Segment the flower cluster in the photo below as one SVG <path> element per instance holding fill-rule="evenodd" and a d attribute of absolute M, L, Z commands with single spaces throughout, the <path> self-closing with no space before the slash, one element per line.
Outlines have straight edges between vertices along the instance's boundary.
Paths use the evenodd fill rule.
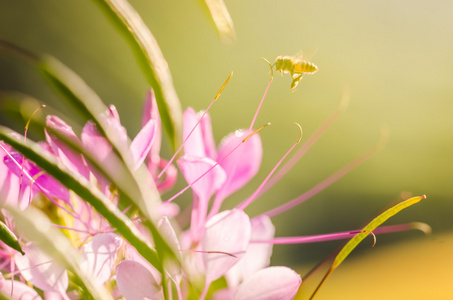
<path fill-rule="evenodd" d="M 214 143 L 209 116 L 205 114 L 203 118 L 189 107 L 184 114 L 184 155 L 176 161 L 180 170 L 193 192 L 190 222 L 187 230 L 180 232 L 178 224 L 173 221 L 179 212 L 178 206 L 168 201 L 160 204 L 158 228 L 176 252 L 182 265 L 169 266 L 163 275 L 138 253 L 134 247 L 115 233 L 115 229 L 90 205 L 7 144 L 1 142 L 2 158 L 0 165 L 2 207 L 15 206 L 26 212 L 28 206 L 43 196 L 53 202 L 58 221 L 54 226 L 67 230 L 70 239 L 79 250 L 81 268 L 95 279 L 96 285 L 113 286 L 113 295 L 122 296 L 126 299 L 164 299 L 164 288 L 176 290 L 178 300 L 193 297 L 205 298 L 212 282 L 224 277 L 226 283 L 210 297 L 214 299 L 260 299 L 266 295 L 267 299 L 291 299 L 296 293 L 301 282 L 300 276 L 288 267 L 269 267 L 273 244 L 252 242 L 273 239 L 275 230 L 268 216 L 264 215 L 251 218 L 240 208 L 225 211 L 221 211 L 221 205 L 224 199 L 245 185 L 257 172 L 261 164 L 262 148 L 259 135 L 251 129 L 237 131 L 225 137 L 217 149 Z M 0 270 L 10 270 L 10 280 L 0 280 L 0 291 L 14 299 L 40 299 L 38 292 L 29 286 L 42 290 L 46 299 L 67 299 L 77 297 L 77 290 L 68 289 L 68 275 L 66 270 L 31 241 L 22 241 L 24 256 L 1 241 L 0 248 Z M 57 137 L 56 132 L 80 147 L 94 158 L 110 172 L 115 172 L 112 147 L 99 131 L 94 122 L 90 121 L 83 128 L 80 139 L 64 121 L 55 116 L 47 116 L 46 140 L 39 145 L 66 169 L 96 183 L 100 191 L 116 205 L 120 199 L 109 181 L 81 154 Z M 141 130 L 130 143 L 125 130 L 121 125 L 117 110 L 112 106 L 100 117 L 115 132 L 136 169 L 145 164 L 159 191 L 170 189 L 176 182 L 176 168 L 159 156 L 161 135 L 159 115 L 153 94 L 151 91 L 145 101 Z M 13 232 L 14 222 L 6 209 L 2 209 L 5 222 Z M 140 223 L 137 217 L 135 224 L 151 242 L 152 237 Z M 167 276 L 173 283 L 172 287 L 162 287 L 162 276 Z M 184 226 L 184 219 L 180 218 L 180 226 Z M 15 273 L 20 281 L 12 280 Z M 209 210 L 210 200 L 215 197 Z"/>
<path fill-rule="evenodd" d="M 154 210 L 148 217 L 141 208 L 129 202 L 122 212 L 127 219 L 127 224 L 137 232 L 146 243 L 157 250 L 159 259 L 154 260 L 141 253 L 138 245 L 119 233 L 108 218 L 83 198 L 9 145 L 0 140 L 0 182 L 1 234 L 12 237 L 15 230 L 15 221 L 8 209 L 14 208 L 26 213 L 30 206 L 38 206 L 48 214 L 54 226 L 64 231 L 76 250 L 81 271 L 93 280 L 94 285 L 109 291 L 112 298 L 143 299 L 293 299 L 302 283 L 301 276 L 286 266 L 269 266 L 273 244 L 305 243 L 346 238 L 362 233 L 366 236 L 375 228 L 308 237 L 276 237 L 271 218 L 303 202 L 343 176 L 375 152 L 365 154 L 302 195 L 270 211 L 251 217 L 243 210 L 280 178 L 308 149 L 322 134 L 343 109 L 342 104 L 278 173 L 274 173 L 286 157 L 299 142 L 300 138 L 283 157 L 253 194 L 231 210 L 221 210 L 224 200 L 249 182 L 258 173 L 262 158 L 262 147 L 259 132 L 265 125 L 254 131 L 253 127 L 259 108 L 248 129 L 238 130 L 226 136 L 216 148 L 208 111 L 196 113 L 192 108 L 187 108 L 183 116 L 183 137 L 182 146 L 169 161 L 160 157 L 161 122 L 154 94 L 150 91 L 145 100 L 140 131 L 131 142 L 114 106 L 110 106 L 97 120 L 115 136 L 115 144 L 110 142 L 94 121 L 89 121 L 84 127 L 79 138 L 65 122 L 56 116 L 48 116 L 46 122 L 45 141 L 39 143 L 40 151 L 53 158 L 61 168 L 91 185 L 116 209 L 122 205 L 121 190 L 112 180 L 121 168 L 115 147 L 119 148 L 134 173 L 146 172 L 145 189 L 161 192 L 170 190 L 176 182 L 177 170 L 173 162 L 183 148 L 184 154 L 179 156 L 176 164 L 188 185 L 165 202 L 158 199 L 145 199 Z M 84 299 L 84 290 L 67 267 L 44 251 L 40 244 L 19 235 L 20 243 L 13 243 L 2 237 L 0 246 L 0 292 L 14 299 Z M 192 203 L 181 211 L 174 200 L 188 189 L 192 190 Z M 411 226 L 383 228 L 380 233 L 411 229 Z M 161 237 L 168 248 L 158 250 Z M 157 240 L 150 223 L 154 223 L 159 235 Z"/>

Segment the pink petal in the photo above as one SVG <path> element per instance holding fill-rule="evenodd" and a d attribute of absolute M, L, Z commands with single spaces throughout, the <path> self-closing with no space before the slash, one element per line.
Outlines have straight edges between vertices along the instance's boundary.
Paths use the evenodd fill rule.
<path fill-rule="evenodd" d="M 159 231 L 166 240 L 170 247 L 177 251 L 180 250 L 179 240 L 178 239 L 176 233 L 169 220 L 167 217 L 164 217 L 160 219 L 158 223 L 158 227 Z"/>
<path fill-rule="evenodd" d="M 36 291 L 32 288 L 25 284 L 18 281 L 5 280 L 3 286 L 0 286 L 0 292 L 1 292 L 5 295 L 9 296 L 13 299 L 30 300 L 38 300 L 42 299 Z"/>
<path fill-rule="evenodd" d="M 302 281 L 299 274 L 286 267 L 269 267 L 259 271 L 242 283 L 237 289 L 233 299 L 236 300 L 286 300 L 292 299 L 296 294 Z"/>
<path fill-rule="evenodd" d="M 20 210 L 24 210 L 29 205 L 29 201 L 32 199 L 33 195 L 29 184 L 21 183 L 20 178 L 14 174 L 12 170 L 6 165 L 5 165 L 4 161 L 9 159 L 0 147 L 0 206 L 4 206 L 9 205 L 18 207 Z M 10 152 L 13 151 L 11 147 L 1 142 L 0 142 L 5 149 Z"/>
<path fill-rule="evenodd" d="M 67 296 L 69 295 L 63 294 L 63 295 L 57 292 L 51 291 L 45 291 L 44 294 L 44 299 L 47 300 L 68 300 L 71 299 Z"/>
<path fill-rule="evenodd" d="M 156 300 L 163 299 L 163 294 L 161 288 L 152 275 L 146 268 L 139 263 L 132 261 L 124 260 L 118 264 L 116 269 L 117 273 L 117 285 L 122 295 L 128 300 L 141 300 L 150 299 Z"/>
<path fill-rule="evenodd" d="M 184 157 L 178 160 L 178 165 L 186 180 L 190 184 L 196 182 L 191 186 L 197 197 L 194 199 L 191 218 L 191 231 L 194 242 L 198 242 L 202 237 L 209 204 L 209 200 L 214 193 L 225 183 L 226 176 L 220 165 L 216 165 L 216 162 L 208 158 L 198 158 L 185 155 Z M 215 167 L 207 173 L 206 173 L 211 167 Z M 203 176 L 199 181 L 198 178 L 203 175 Z"/>
<path fill-rule="evenodd" d="M 161 129 L 161 122 L 156 100 L 154 93 L 151 88 L 148 92 L 144 102 L 143 109 L 141 126 L 143 127 L 150 120 L 154 120 L 156 125 L 155 135 L 150 152 L 149 152 L 147 165 L 151 175 L 154 177 L 156 175 L 160 159 L 159 152 L 160 154 L 161 140 L 162 136 Z"/>
<path fill-rule="evenodd" d="M 96 126 L 94 122 L 90 121 L 87 122 L 82 131 L 81 138 L 83 145 L 87 152 L 91 154 L 94 158 L 108 170 L 114 173 L 118 162 L 114 153 L 113 152 L 112 147 L 107 141 L 104 136 L 99 133 Z M 96 168 L 90 165 L 91 172 L 94 174 L 100 185 L 103 192 L 109 183 Z"/>
<path fill-rule="evenodd" d="M 90 241 L 82 247 L 81 266 L 82 270 L 83 270 L 94 278 L 97 285 L 100 285 L 107 281 L 110 277 L 114 266 L 118 251 L 121 245 L 121 239 L 117 236 L 110 233 L 98 234 Z"/>
<path fill-rule="evenodd" d="M 107 161 L 112 152 L 112 147 L 107 141 L 104 136 L 100 134 L 94 122 L 90 121 L 89 120 L 83 128 L 81 136 L 82 142 L 86 150 L 98 160 L 102 163 Z"/>
<path fill-rule="evenodd" d="M 173 165 L 169 165 L 166 170 L 165 173 L 165 177 L 160 179 L 157 183 L 157 187 L 160 192 L 165 191 L 172 188 L 176 182 L 177 178 L 177 168 Z M 158 166 L 162 169 L 166 167 L 168 163 L 168 161 L 159 158 L 158 162 Z"/>
<path fill-rule="evenodd" d="M 38 186 L 47 194 L 51 196 L 64 201 L 68 203 L 70 198 L 69 190 L 57 180 L 48 174 L 44 172 L 31 161 L 27 160 L 23 161 L 23 154 L 17 153 L 10 153 L 14 160 L 7 155 L 4 159 L 4 164 L 18 177 L 22 177 L 22 184 L 29 185 L 30 181 L 27 176 L 23 175 L 24 169 L 34 180 L 35 178 L 34 189 L 39 191 Z"/>
<path fill-rule="evenodd" d="M 203 253 L 203 259 L 206 271 L 206 282 L 208 284 L 224 275 L 245 253 L 249 243 L 251 232 L 251 226 L 249 218 L 242 210 L 234 209 L 230 211 L 224 211 L 214 216 L 207 222 L 204 236 L 202 242 L 202 251 L 220 251 L 225 253 Z M 232 258 L 229 254 L 236 256 Z"/>
<path fill-rule="evenodd" d="M 68 286 L 68 276 L 66 270 L 49 256 L 43 252 L 35 245 L 31 243 L 22 248 L 26 254 L 22 256 L 20 253 L 17 253 L 14 258 L 16 264 L 22 276 L 27 280 L 37 287 L 45 291 L 54 291 L 64 294 Z"/>
<path fill-rule="evenodd" d="M 176 251 L 176 255 L 179 256 L 179 259 L 182 260 L 182 258 L 179 251 L 181 250 L 178 238 L 170 222 L 167 217 L 164 217 L 158 221 L 158 228 L 160 232 L 170 246 Z M 180 283 L 182 276 L 182 271 L 178 263 L 170 261 L 165 261 L 165 268 L 171 279 L 175 282 L 178 287 Z"/>
<path fill-rule="evenodd" d="M 212 131 L 211 120 L 209 114 L 205 114 L 205 115 L 201 120 L 199 125 L 202 131 L 203 143 L 205 150 L 206 156 L 215 160 L 217 157 L 217 152 L 213 134 Z"/>
<path fill-rule="evenodd" d="M 210 299 L 215 300 L 230 300 L 233 298 L 235 290 L 226 288 L 224 289 L 222 289 L 215 292 Z"/>
<path fill-rule="evenodd" d="M 252 178 L 255 176 L 259 169 L 262 158 L 262 146 L 260 138 L 258 134 L 255 134 L 224 160 L 220 164 L 227 174 L 226 184 L 218 191 L 216 198 L 223 199 L 242 187 Z M 230 153 L 236 146 L 242 142 L 244 138 L 252 132 L 248 130 L 237 131 L 228 135 L 223 139 L 219 148 L 218 158 L 217 161 L 219 161 Z"/>
<path fill-rule="evenodd" d="M 120 119 L 119 114 L 115 106 L 111 104 L 111 105 L 108 106 L 108 111 L 102 115 L 100 116 L 107 116 L 107 118 L 111 117 L 117 121 L 118 121 L 118 125 L 120 123 Z"/>
<path fill-rule="evenodd" d="M 199 157 L 207 157 L 206 151 L 205 151 L 203 134 L 200 126 L 195 127 L 199 119 L 198 118 L 197 114 L 193 109 L 189 107 L 184 111 L 183 118 L 183 139 L 184 141 L 189 134 L 194 128 L 192 133 L 185 143 L 184 146 L 184 154 Z"/>
<path fill-rule="evenodd" d="M 219 166 L 217 165 L 199 180 L 191 186 L 192 190 L 202 199 L 207 200 L 224 184 L 226 177 L 224 170 Z M 190 184 L 196 180 L 217 163 L 211 159 L 190 156 L 185 154 L 181 159 L 178 160 L 178 165 L 186 180 Z"/>
<path fill-rule="evenodd" d="M 158 207 L 158 211 L 160 216 L 173 218 L 177 216 L 178 215 L 180 211 L 180 207 L 175 203 L 169 202 L 171 203 L 166 203 L 161 205 Z"/>
<path fill-rule="evenodd" d="M 211 121 L 209 115 L 205 113 L 204 117 L 200 121 L 201 117 L 203 113 L 202 111 L 197 114 L 193 109 L 189 107 L 184 113 L 183 128 L 183 135 L 184 141 L 189 134 L 193 129 L 192 133 L 184 145 L 185 154 L 190 155 L 202 157 L 207 157 L 215 160 L 217 156 L 215 143 L 212 131 Z M 200 120 L 198 125 L 196 124 Z"/>
<path fill-rule="evenodd" d="M 135 171 L 143 162 L 151 149 L 154 140 L 157 127 L 156 126 L 156 122 L 153 120 L 149 120 L 143 127 L 132 142 L 130 146 L 130 151 L 134 164 Z"/>
<path fill-rule="evenodd" d="M 141 255 L 138 252 L 135 248 L 130 245 L 126 243 L 126 252 L 125 259 L 129 261 L 133 261 L 138 263 L 142 266 L 146 268 L 152 275 L 156 282 L 160 285 L 161 281 L 161 273 L 152 265 Z"/>
<path fill-rule="evenodd" d="M 260 243 L 258 244 L 250 243 L 247 250 L 246 254 L 242 257 L 240 261 L 229 270 L 226 275 L 227 280 L 230 287 L 237 287 L 240 282 L 252 276 L 253 274 L 262 269 L 269 266 L 272 253 L 273 244 Z M 263 215 L 251 219 L 251 240 L 270 240 L 274 237 L 275 229 L 269 217 Z"/>
<path fill-rule="evenodd" d="M 63 142 L 58 139 L 57 137 L 50 133 L 46 131 L 46 139 L 53 153 L 58 157 L 65 167 L 66 167 L 71 171 L 80 174 L 89 180 L 89 169 L 85 161 L 85 160 L 81 154 L 73 150 Z M 72 128 L 59 118 L 55 116 L 48 116 L 46 120 L 46 126 L 58 132 L 69 140 L 78 145 L 82 144 L 73 131 Z"/>

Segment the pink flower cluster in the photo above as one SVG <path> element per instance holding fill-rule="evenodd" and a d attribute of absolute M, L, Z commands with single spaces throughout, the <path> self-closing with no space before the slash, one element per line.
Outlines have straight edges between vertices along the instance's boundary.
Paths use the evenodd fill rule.
<path fill-rule="evenodd" d="M 120 237 L 106 220 L 88 204 L 51 176 L 6 144 L 1 141 L 0 183 L 0 200 L 5 223 L 14 232 L 14 221 L 8 213 L 7 206 L 16 206 L 25 212 L 32 201 L 43 196 L 53 202 L 58 210 L 61 222 L 55 226 L 69 230 L 70 239 L 79 250 L 81 269 L 94 278 L 96 284 L 111 287 L 113 298 L 123 297 L 127 299 L 164 299 L 163 289 L 168 289 L 168 295 L 175 292 L 174 299 L 204 298 L 217 299 L 292 299 L 298 290 L 302 280 L 297 273 L 286 267 L 269 266 L 275 229 L 268 215 L 262 215 L 251 218 L 244 212 L 244 206 L 221 211 L 222 202 L 230 195 L 245 185 L 258 172 L 262 157 L 262 147 L 259 135 L 251 129 L 239 130 L 226 136 L 217 148 L 214 142 L 209 115 L 202 117 L 189 107 L 184 114 L 184 155 L 178 159 L 177 165 L 193 192 L 189 224 L 184 224 L 184 213 L 171 200 L 160 204 L 158 229 L 178 255 L 182 265 L 174 264 L 165 265 L 165 274 L 161 273 L 138 253 L 135 248 Z M 31 241 L 22 241 L 25 256 L 0 241 L 0 269 L 4 274 L 0 279 L 0 291 L 14 299 L 41 299 L 40 295 L 34 288 L 43 291 L 45 299 L 75 299 L 80 297 L 75 290 L 68 289 L 68 275 L 66 270 Z M 153 92 L 146 97 L 142 119 L 142 128 L 131 143 L 113 105 L 102 116 L 103 121 L 114 131 L 136 169 L 145 164 L 159 191 L 169 190 L 176 181 L 177 170 L 175 166 L 160 157 L 161 129 L 159 116 Z M 116 204 L 119 200 L 110 183 L 85 157 L 47 130 L 46 141 L 40 143 L 41 147 L 56 158 L 63 167 L 97 184 L 102 193 Z M 80 139 L 65 122 L 55 116 L 48 116 L 47 126 L 81 147 L 110 172 L 115 172 L 116 166 L 112 158 L 112 147 L 91 121 L 83 128 Z M 210 290 L 211 283 L 224 277 L 223 289 Z M 137 228 L 152 241 L 152 237 L 139 222 L 135 221 Z M 171 281 L 170 286 L 162 286 L 162 275 Z"/>

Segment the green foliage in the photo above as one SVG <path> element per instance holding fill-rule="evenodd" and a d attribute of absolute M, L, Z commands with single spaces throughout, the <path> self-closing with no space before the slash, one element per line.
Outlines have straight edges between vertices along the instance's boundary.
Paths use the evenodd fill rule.
<path fill-rule="evenodd" d="M 182 112 L 179 100 L 173 85 L 173 82 L 168 65 L 154 37 L 139 15 L 127 1 L 123 0 L 94 0 L 104 11 L 125 37 L 134 51 L 147 79 L 149 84 L 153 87 L 164 127 L 166 128 L 175 149 L 180 145 L 182 137 Z"/>
<path fill-rule="evenodd" d="M 17 238 L 11 230 L 7 227 L 5 223 L 0 220 L 0 240 L 7 245 L 12 248 L 18 251 L 23 255 L 25 254 L 23 251 Z"/>

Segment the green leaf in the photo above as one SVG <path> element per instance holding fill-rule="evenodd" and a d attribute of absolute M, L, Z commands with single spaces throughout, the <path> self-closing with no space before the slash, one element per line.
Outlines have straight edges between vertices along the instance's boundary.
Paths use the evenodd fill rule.
<path fill-rule="evenodd" d="M 113 299 L 103 286 L 96 286 L 90 274 L 85 274 L 80 268 L 80 262 L 78 261 L 77 252 L 70 242 L 67 237 L 56 228 L 50 225 L 51 222 L 46 215 L 34 207 L 30 206 L 25 213 L 13 207 L 7 207 L 8 211 L 13 215 L 16 229 L 21 232 L 26 239 L 35 243 L 40 249 L 59 262 L 78 277 L 83 285 L 83 289 L 89 293 L 92 299 Z"/>
<path fill-rule="evenodd" d="M 59 61 L 51 56 L 44 56 L 39 60 L 38 67 L 47 79 L 76 107 L 89 119 L 93 120 L 96 124 L 98 129 L 106 138 L 112 146 L 117 156 L 111 158 L 117 160 L 115 164 L 118 168 L 114 174 L 109 174 L 112 181 L 127 198 L 138 206 L 146 218 L 151 218 L 156 205 L 161 204 L 160 196 L 154 185 L 150 184 L 152 180 L 144 170 L 139 171 L 138 174 L 132 170 L 130 158 L 115 131 L 106 124 L 100 116 L 108 109 L 94 91 L 75 73 Z M 67 143 L 71 147 L 87 156 L 93 164 L 105 174 L 105 170 L 86 153 L 76 145 L 57 133 L 53 132 L 58 137 Z"/>
<path fill-rule="evenodd" d="M 0 240 L 7 245 L 12 248 L 19 252 L 23 255 L 25 254 L 23 251 L 17 238 L 12 231 L 8 228 L 6 224 L 0 220 Z"/>
<path fill-rule="evenodd" d="M 48 55 L 39 56 L 6 41 L 0 39 L 0 47 L 29 62 L 36 67 L 53 86 L 80 112 L 88 119 L 93 120 L 96 124 L 99 131 L 108 140 L 117 156 L 112 158 L 117 160 L 118 169 L 116 173 L 108 176 L 119 189 L 127 200 L 136 204 L 146 218 L 154 219 L 152 216 L 156 205 L 160 204 L 160 196 L 156 188 L 152 183 L 148 173 L 142 168 L 136 172 L 132 171 L 131 166 L 132 164 L 129 157 L 115 132 L 104 122 L 100 115 L 106 112 L 107 108 L 97 94 L 74 72 L 58 60 Z M 66 139 L 66 143 L 74 149 L 75 145 Z M 97 164 L 93 164 L 105 174 L 105 170 Z M 0 96 L 7 96 L 9 93 L 2 93 Z M 79 148 L 74 150 L 84 153 Z M 64 137 L 55 134 L 65 141 Z"/>
<path fill-rule="evenodd" d="M 387 220 L 402 210 L 426 198 L 424 194 L 423 196 L 413 197 L 397 204 L 387 209 L 362 228 L 360 233 L 357 234 L 343 246 L 339 253 L 335 257 L 332 264 L 327 272 L 311 296 L 310 299 L 314 297 L 322 285 L 330 275 L 346 258 L 357 246 L 358 244 L 370 234 L 379 226 Z"/>
<path fill-rule="evenodd" d="M 416 197 L 413 197 L 397 204 L 386 210 L 375 218 L 362 229 L 362 233 L 359 233 L 347 243 L 336 257 L 332 266 L 331 269 L 337 268 L 344 260 L 355 248 L 361 241 L 367 237 L 370 233 L 387 220 L 402 210 L 426 198 L 426 196 L 420 196 Z"/>
<path fill-rule="evenodd" d="M 172 77 L 167 63 L 159 47 L 157 42 L 149 29 L 135 10 L 126 0 L 94 0 L 103 9 L 127 40 L 134 51 L 139 62 L 150 84 L 154 90 L 162 122 L 173 144 L 174 149 L 177 149 L 181 142 L 182 138 L 182 112 L 181 105 L 174 87 Z"/>
<path fill-rule="evenodd" d="M 12 137 L 13 131 L 0 125 L 0 139 L 10 145 L 59 181 L 69 189 L 73 190 L 76 194 L 89 203 L 101 214 L 105 217 L 108 222 L 131 244 L 137 249 L 140 254 L 159 270 L 162 271 L 161 262 L 156 252 L 140 233 L 129 218 L 128 218 L 107 198 L 96 187 L 91 185 L 85 178 L 78 174 L 70 172 L 63 167 L 58 165 L 54 157 L 49 156 L 40 146 L 30 141 L 24 142 L 20 139 L 16 139 Z M 154 234 L 159 234 L 158 231 Z"/>
<path fill-rule="evenodd" d="M 235 38 L 235 34 L 233 22 L 226 6 L 223 0 L 204 0 L 204 4 L 205 4 L 218 31 L 221 39 L 225 43 L 232 42 Z"/>

